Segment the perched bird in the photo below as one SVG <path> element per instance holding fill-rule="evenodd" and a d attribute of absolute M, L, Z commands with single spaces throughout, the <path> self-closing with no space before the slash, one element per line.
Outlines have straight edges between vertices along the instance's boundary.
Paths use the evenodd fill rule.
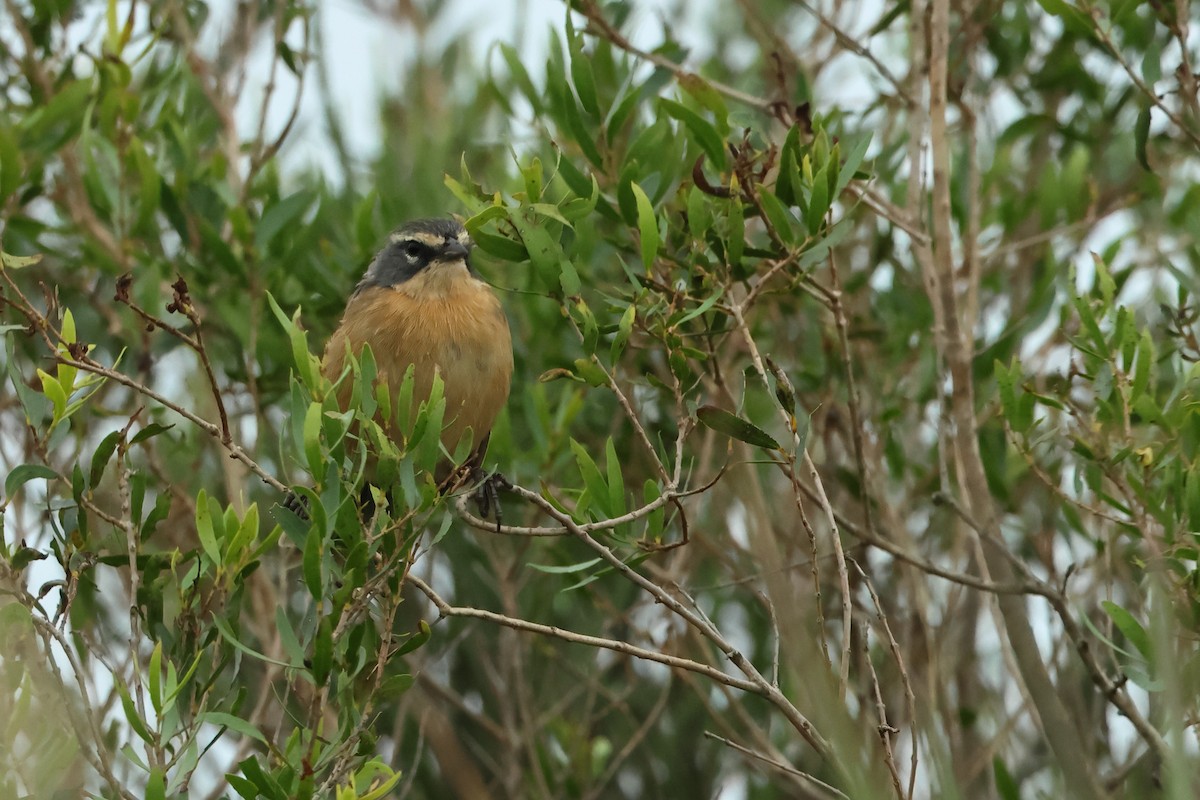
<path fill-rule="evenodd" d="M 475 473 L 480 469 L 493 423 L 508 397 L 513 366 L 513 353 L 509 326 L 498 297 L 470 265 L 471 240 L 462 225 L 453 219 L 434 218 L 410 221 L 392 233 L 386 246 L 377 254 L 351 296 L 340 323 L 327 344 L 321 365 L 324 376 L 335 381 L 343 374 L 347 353 L 357 355 L 369 343 L 378 368 L 378 378 L 396 393 L 410 364 L 414 369 L 413 409 L 393 409 L 398 426 L 383 421 L 393 439 L 408 429 L 418 404 L 429 397 L 435 373 L 440 374 L 444 387 L 445 408 L 442 444 L 453 454 L 467 430 L 471 430 L 471 455 L 466 464 Z M 341 391 L 343 405 L 351 392 L 348 380 Z"/>

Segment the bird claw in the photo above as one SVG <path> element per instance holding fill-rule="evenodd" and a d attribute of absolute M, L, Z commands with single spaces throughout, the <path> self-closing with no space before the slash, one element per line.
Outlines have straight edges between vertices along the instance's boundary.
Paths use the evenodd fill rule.
<path fill-rule="evenodd" d="M 289 491 L 282 502 L 282 507 L 292 512 L 303 521 L 309 521 L 308 505 L 307 498 L 296 492 Z"/>
<path fill-rule="evenodd" d="M 486 519 L 494 508 L 496 532 L 501 532 L 502 518 L 502 510 L 499 495 L 500 490 L 506 491 L 512 488 L 512 483 L 499 472 L 486 473 L 481 469 L 476 468 L 473 472 L 472 479 L 479 481 L 472 494 L 481 518 Z"/>

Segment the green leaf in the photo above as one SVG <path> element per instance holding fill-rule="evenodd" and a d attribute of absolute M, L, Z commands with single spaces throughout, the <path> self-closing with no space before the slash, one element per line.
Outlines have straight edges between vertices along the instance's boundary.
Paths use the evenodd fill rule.
<path fill-rule="evenodd" d="M 503 43 L 499 45 L 502 56 L 509 69 L 512 78 L 533 108 L 535 116 L 540 115 L 543 108 L 542 103 L 544 94 L 535 87 L 517 52 L 512 46 Z"/>
<path fill-rule="evenodd" d="M 1149 330 L 1143 330 L 1138 342 L 1136 353 L 1136 361 L 1131 393 L 1131 402 L 1136 402 L 1150 385 L 1152 368 L 1156 360 L 1155 346 Z"/>
<path fill-rule="evenodd" d="M 322 617 L 319 622 L 315 639 L 312 660 L 312 672 L 317 686 L 325 686 L 332 670 L 333 664 L 333 650 L 332 627 L 329 617 Z"/>
<path fill-rule="evenodd" d="M 794 244 L 796 240 L 796 233 L 793 227 L 793 219 L 783 203 L 771 192 L 763 190 L 758 195 L 766 218 L 785 244 Z"/>
<path fill-rule="evenodd" d="M 313 202 L 313 196 L 308 190 L 295 193 L 269 207 L 255 229 L 255 248 L 260 254 L 264 254 L 279 233 L 285 228 L 294 224 Z"/>
<path fill-rule="evenodd" d="M 592 387 L 598 387 L 607 385 L 608 378 L 603 369 L 588 358 L 580 358 L 574 360 L 574 369 L 575 373 Z"/>
<path fill-rule="evenodd" d="M 618 325 L 617 332 L 613 340 L 610 351 L 611 362 L 615 367 L 621 356 L 631 335 L 636 316 L 636 306 L 631 303 L 623 313 Z"/>
<path fill-rule="evenodd" d="M 1125 637 L 1149 662 L 1152 658 L 1152 650 L 1149 638 L 1144 628 L 1127 610 L 1109 601 L 1102 601 L 1101 605 L 1112 621 Z"/>
<path fill-rule="evenodd" d="M 993 759 L 993 766 L 996 789 L 1002 800 L 1020 800 L 1020 794 L 1019 785 L 1008 770 L 1003 760 L 998 756 Z"/>
<path fill-rule="evenodd" d="M 162 642 L 156 642 L 151 656 L 149 665 L 148 686 L 151 703 L 157 715 L 161 715 L 163 698 L 161 682 L 162 678 Z"/>
<path fill-rule="evenodd" d="M 780 450 L 781 446 L 775 439 L 761 429 L 744 419 L 712 405 L 705 405 L 697 409 L 697 417 L 701 423 L 713 430 L 752 445 L 773 450 Z"/>
<path fill-rule="evenodd" d="M 220 566 L 222 562 L 220 548 L 216 537 L 214 523 L 207 495 L 203 488 L 198 493 L 196 504 L 196 518 L 197 534 L 203 551 L 214 565 Z"/>
<path fill-rule="evenodd" d="M 117 679 L 116 684 L 120 697 L 126 721 L 138 736 L 149 745 L 154 745 L 154 739 L 144 721 L 139 714 L 127 688 L 122 680 Z"/>
<path fill-rule="evenodd" d="M 637 219 L 643 264 L 647 274 L 651 269 L 659 248 L 659 239 L 658 222 L 649 198 L 637 183 L 633 182 L 630 186 L 635 197 L 637 210 Z"/>
<path fill-rule="evenodd" d="M 0 125 L 0 208 L 6 199 L 15 192 L 20 185 L 24 171 L 24 165 L 16 135 L 10 128 Z"/>
<path fill-rule="evenodd" d="M 872 140 L 872 134 L 868 132 L 856 138 L 839 169 L 834 191 L 832 195 L 834 200 L 840 197 L 842 192 L 853 178 L 861 163 Z"/>
<path fill-rule="evenodd" d="M 1186 513 L 1186 520 L 1189 530 L 1195 532 L 1200 531 L 1200 462 L 1192 464 L 1185 476 L 1185 500 L 1184 509 Z"/>
<path fill-rule="evenodd" d="M 151 769 L 144 792 L 143 797 L 147 800 L 165 800 L 166 796 L 166 782 L 164 772 L 162 768 L 157 766 Z"/>
<path fill-rule="evenodd" d="M 94 453 L 91 462 L 89 473 L 89 486 L 94 488 L 99 484 L 106 466 L 123 434 L 121 430 L 111 432 L 103 438 Z"/>
<path fill-rule="evenodd" d="M 410 674 L 400 674 L 390 676 L 384 680 L 374 696 L 377 701 L 385 702 L 397 699 L 410 689 L 415 682 L 414 676 Z"/>
<path fill-rule="evenodd" d="M 559 277 L 560 283 L 564 296 L 570 297 L 579 295 L 581 290 L 581 284 L 579 276 L 573 263 L 569 258 L 564 258 L 560 263 L 560 273 Z"/>
<path fill-rule="evenodd" d="M 36 371 L 41 383 L 42 392 L 52 404 L 54 411 L 51 426 L 51 430 L 64 418 L 67 408 L 68 396 L 59 380 L 40 368 Z"/>
<path fill-rule="evenodd" d="M 292 667 L 289 663 L 273 659 L 251 648 L 240 641 L 229 626 L 227 621 L 214 613 L 212 618 L 214 625 L 223 637 L 234 647 L 245 654 L 263 662 L 277 665 L 283 667 Z"/>
<path fill-rule="evenodd" d="M 319 476 L 323 473 L 325 460 L 320 437 L 323 413 L 322 404 L 313 400 L 309 405 L 306 411 L 303 426 L 303 442 L 306 459 L 310 471 L 314 476 Z"/>
<path fill-rule="evenodd" d="M 323 596 L 322 564 L 323 536 L 321 532 L 314 527 L 309 529 L 303 553 L 303 572 L 306 585 L 315 601 L 320 602 Z"/>
<path fill-rule="evenodd" d="M 708 159 L 716 169 L 723 170 L 726 166 L 725 148 L 723 138 L 714 126 L 695 112 L 683 105 L 669 99 L 663 98 L 659 101 L 661 107 L 672 117 L 684 124 L 703 150 Z"/>
<path fill-rule="evenodd" d="M 576 43 L 582 38 L 577 36 L 571 47 L 571 67 L 572 80 L 581 105 L 585 111 L 594 116 L 599 116 L 600 110 L 596 85 L 589 58 Z"/>
<path fill-rule="evenodd" d="M 270 744 L 265 736 L 254 726 L 246 720 L 228 713 L 212 711 L 207 711 L 198 715 L 197 720 L 201 722 L 225 728 L 253 739 L 265 745 Z"/>
<path fill-rule="evenodd" d="M 319 360 L 308 350 L 306 333 L 299 326 L 300 309 L 298 306 L 291 319 L 284 313 L 269 291 L 267 295 L 268 304 L 277 320 L 288 335 L 292 350 L 293 360 L 303 384 L 311 390 L 316 387 L 319 370 Z"/>
<path fill-rule="evenodd" d="M 372 790 L 358 798 L 358 800 L 381 800 L 390 794 L 402 776 L 403 772 L 395 771 Z"/>
<path fill-rule="evenodd" d="M 806 224 L 811 235 L 816 235 L 824 223 L 824 218 L 830 207 L 830 200 L 828 183 L 829 169 L 829 164 L 826 164 L 814 175 L 808 209 L 806 215 Z"/>
<path fill-rule="evenodd" d="M 165 425 L 158 423 L 150 423 L 141 429 L 129 441 L 130 446 L 134 445 L 158 435 L 173 428 L 175 424 Z"/>
<path fill-rule="evenodd" d="M 596 558 L 572 564 L 560 566 L 556 565 L 547 565 L 532 563 L 527 564 L 529 567 L 538 571 L 549 574 L 573 574 L 579 572 L 583 572 L 600 563 L 602 559 L 598 557 Z"/>
<path fill-rule="evenodd" d="M 39 479 L 49 480 L 58 477 L 57 473 L 46 465 L 29 463 L 20 465 L 13 469 L 5 479 L 5 499 L 10 500 L 21 487 L 30 480 Z"/>
<path fill-rule="evenodd" d="M 610 435 L 606 441 L 606 460 L 607 482 L 609 490 L 608 510 L 611 516 L 621 516 L 625 511 L 625 491 L 622 464 L 616 453 L 613 439 Z"/>
<path fill-rule="evenodd" d="M 302 666 L 304 659 L 304 652 L 283 604 L 278 604 L 276 608 L 275 618 L 277 631 L 285 651 L 291 660 L 293 666 Z"/>
<path fill-rule="evenodd" d="M 245 800 L 255 800 L 260 796 L 257 788 L 255 784 L 246 778 L 232 773 L 226 773 L 225 778 L 231 787 Z"/>
<path fill-rule="evenodd" d="M 574 455 L 588 494 L 593 502 L 600 506 L 604 511 L 609 511 L 610 491 L 609 487 L 595 462 L 584 446 L 572 438 L 570 442 L 571 449 Z M 616 515 L 610 513 L 610 517 Z"/>
<path fill-rule="evenodd" d="M 431 638 L 432 631 L 428 623 L 424 620 L 418 621 L 418 631 L 410 636 L 395 652 L 394 655 L 399 656 L 412 652 L 421 647 Z"/>
<path fill-rule="evenodd" d="M 560 265 L 563 258 L 561 248 L 540 223 L 529 222 L 519 213 L 513 213 L 510 218 L 521 237 L 531 263 L 546 288 L 559 287 L 561 271 Z"/>
<path fill-rule="evenodd" d="M 27 257 L 17 256 L 4 252 L 0 251 L 0 269 L 6 269 L 15 270 L 24 268 L 35 265 L 41 261 L 43 257 L 40 253 Z"/>
<path fill-rule="evenodd" d="M 1148 161 L 1147 148 L 1151 118 L 1151 107 L 1147 104 L 1140 111 L 1136 120 L 1134 129 L 1135 155 L 1138 162 L 1147 172 L 1154 172 Z"/>

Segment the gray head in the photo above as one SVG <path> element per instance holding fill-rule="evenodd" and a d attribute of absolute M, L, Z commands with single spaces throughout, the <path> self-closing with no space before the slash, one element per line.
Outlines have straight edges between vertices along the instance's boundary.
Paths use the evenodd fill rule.
<path fill-rule="evenodd" d="M 371 287 L 392 287 L 406 282 L 427 270 L 461 263 L 469 272 L 474 273 L 469 260 L 469 253 L 472 243 L 468 234 L 460 223 L 451 218 L 428 218 L 407 222 L 390 235 L 388 244 L 376 255 L 355 292 Z"/>

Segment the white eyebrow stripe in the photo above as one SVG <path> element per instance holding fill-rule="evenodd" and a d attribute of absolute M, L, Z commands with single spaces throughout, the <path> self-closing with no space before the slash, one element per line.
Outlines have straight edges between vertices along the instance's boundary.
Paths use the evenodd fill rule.
<path fill-rule="evenodd" d="M 444 244 L 444 239 L 436 235 L 422 232 L 413 232 L 415 233 L 396 234 L 391 237 L 392 243 L 397 243 L 407 241 L 415 241 L 431 247 L 438 247 Z"/>

